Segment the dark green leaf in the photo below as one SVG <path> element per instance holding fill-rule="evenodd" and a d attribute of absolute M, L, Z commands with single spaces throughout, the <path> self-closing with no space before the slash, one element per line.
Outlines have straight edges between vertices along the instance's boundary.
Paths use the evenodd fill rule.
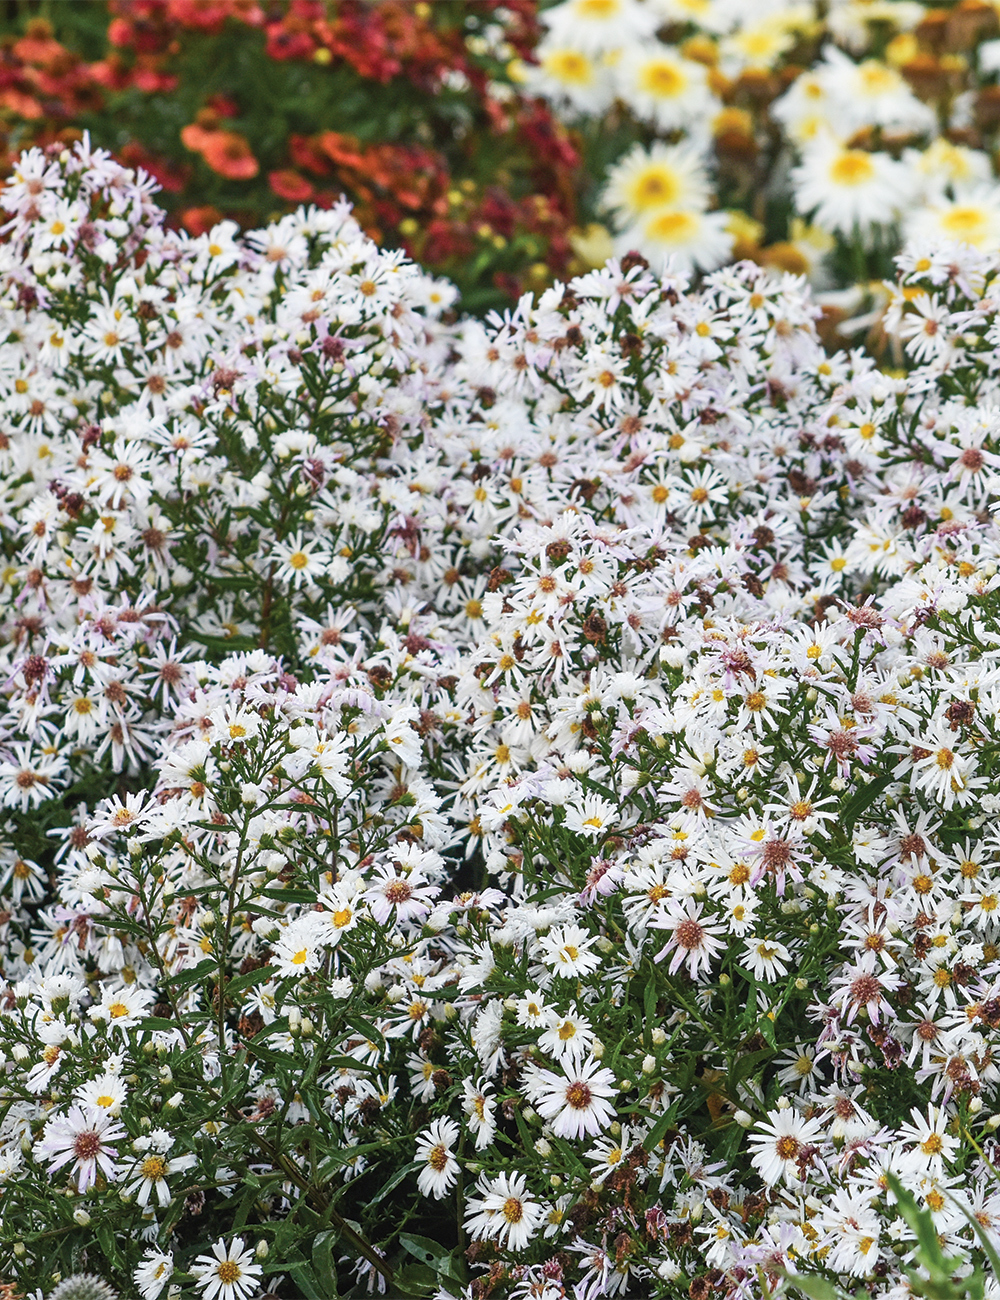
<path fill-rule="evenodd" d="M 338 1240 L 338 1233 L 332 1229 L 319 1234 L 313 1243 L 312 1262 L 314 1272 L 325 1290 L 325 1294 L 333 1300 L 338 1296 L 337 1273 L 333 1250 Z"/>

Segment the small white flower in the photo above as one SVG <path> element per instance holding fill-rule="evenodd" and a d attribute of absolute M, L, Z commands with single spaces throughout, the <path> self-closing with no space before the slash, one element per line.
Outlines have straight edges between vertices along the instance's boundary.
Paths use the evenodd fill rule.
<path fill-rule="evenodd" d="M 416 1143 L 415 1160 L 424 1163 L 418 1178 L 418 1187 L 422 1195 L 442 1199 L 457 1181 L 459 1166 L 451 1149 L 460 1136 L 459 1126 L 451 1120 L 441 1118 L 434 1121 Z"/>
<path fill-rule="evenodd" d="M 235 1237 L 227 1249 L 224 1239 L 219 1239 L 212 1247 L 212 1254 L 200 1254 L 191 1269 L 205 1300 L 245 1300 L 257 1289 L 262 1270 L 260 1265 L 255 1263 L 253 1249 L 246 1249 L 243 1237 Z"/>

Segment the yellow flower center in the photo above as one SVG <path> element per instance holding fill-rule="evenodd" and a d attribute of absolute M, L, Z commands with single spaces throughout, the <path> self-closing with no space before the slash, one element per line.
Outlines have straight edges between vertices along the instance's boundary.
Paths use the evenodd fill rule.
<path fill-rule="evenodd" d="M 835 183 L 846 186 L 856 186 L 870 181 L 875 176 L 875 167 L 870 155 L 860 150 L 846 150 L 839 155 L 830 168 L 830 177 Z"/>
<path fill-rule="evenodd" d="M 639 80 L 641 89 L 656 97 L 666 99 L 678 97 L 686 87 L 687 79 L 675 63 L 664 60 L 656 60 L 645 65 L 640 71 Z"/>
<path fill-rule="evenodd" d="M 651 239 L 669 243 L 682 243 L 691 238 L 697 230 L 698 225 L 697 216 L 688 212 L 679 211 L 664 213 L 654 219 L 647 228 L 647 234 Z"/>

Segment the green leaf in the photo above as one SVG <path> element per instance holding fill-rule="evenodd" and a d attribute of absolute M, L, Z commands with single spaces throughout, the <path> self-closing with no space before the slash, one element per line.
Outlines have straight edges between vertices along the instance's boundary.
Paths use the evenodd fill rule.
<path fill-rule="evenodd" d="M 398 1295 L 406 1300 L 417 1300 L 431 1294 L 438 1286 L 438 1276 L 433 1270 L 421 1263 L 414 1263 L 399 1270 L 393 1275 Z"/>
<path fill-rule="evenodd" d="M 345 1014 L 344 1019 L 345 1023 L 357 1032 L 367 1041 L 373 1043 L 383 1051 L 386 1049 L 386 1043 L 382 1034 L 374 1024 L 357 1014 Z"/>
<path fill-rule="evenodd" d="M 336 1291 L 331 1292 L 326 1285 L 317 1278 L 308 1262 L 301 1258 L 294 1258 L 285 1261 L 284 1269 L 294 1281 L 307 1300 L 327 1300 L 332 1295 L 336 1296 Z"/>
<path fill-rule="evenodd" d="M 856 824 L 861 815 L 893 780 L 892 774 L 888 774 L 874 779 L 864 784 L 846 801 L 841 810 L 840 823 L 849 833 L 853 831 Z"/>
<path fill-rule="evenodd" d="M 330 1300 L 335 1300 L 338 1295 L 336 1266 L 333 1254 L 333 1249 L 337 1242 L 339 1234 L 333 1229 L 318 1234 L 313 1244 L 312 1261 L 314 1271 Z"/>
<path fill-rule="evenodd" d="M 915 1236 L 918 1244 L 917 1255 L 918 1262 L 929 1272 L 932 1283 L 949 1283 L 957 1261 L 945 1258 L 930 1211 L 919 1206 L 914 1196 L 902 1185 L 897 1176 L 891 1173 L 885 1173 L 887 1184 L 896 1198 L 900 1213 Z"/>
<path fill-rule="evenodd" d="M 366 1201 L 366 1208 L 376 1205 L 392 1192 L 408 1175 L 416 1171 L 420 1166 L 420 1162 L 411 1162 L 395 1172 L 375 1195 Z"/>
<path fill-rule="evenodd" d="M 433 1268 L 439 1276 L 448 1277 L 461 1284 L 464 1278 L 460 1265 L 450 1250 L 437 1241 L 413 1233 L 399 1233 L 398 1240 L 400 1246 L 408 1253 L 414 1256 L 421 1263 Z"/>
<path fill-rule="evenodd" d="M 398 1238 L 399 1245 L 408 1253 L 422 1263 L 432 1266 L 437 1272 L 438 1262 L 441 1257 L 450 1253 L 441 1244 L 431 1239 L 413 1233 L 399 1233 Z"/>
<path fill-rule="evenodd" d="M 846 1293 L 833 1283 L 815 1274 L 791 1273 L 783 1271 L 783 1291 L 798 1290 L 810 1300 L 845 1300 Z"/>
<path fill-rule="evenodd" d="M 105 1219 L 97 1221 L 94 1226 L 94 1232 L 102 1251 L 113 1268 L 119 1269 L 123 1267 L 123 1261 L 116 1237 L 115 1228 Z"/>
<path fill-rule="evenodd" d="M 655 978 L 650 977 L 646 981 L 643 992 L 644 1023 L 646 1035 L 650 1032 L 656 1021 L 655 1013 L 658 989 Z"/>
<path fill-rule="evenodd" d="M 318 1166 L 317 1177 L 319 1182 L 324 1183 L 330 1180 L 338 1170 L 346 1164 L 354 1162 L 358 1157 L 367 1155 L 374 1151 L 386 1153 L 387 1142 L 373 1142 L 367 1144 L 339 1147 L 335 1150 L 326 1153 Z M 326 1141 L 326 1134 L 322 1140 Z"/>
<path fill-rule="evenodd" d="M 243 1191 L 238 1200 L 233 1215 L 233 1224 L 234 1230 L 242 1229 L 246 1223 L 257 1201 L 260 1189 L 259 1180 L 253 1178 L 253 1183 L 244 1187 Z"/>
<path fill-rule="evenodd" d="M 746 1034 L 751 1027 L 756 1027 L 757 1019 L 757 991 L 755 982 L 751 982 L 747 991 L 747 999 L 740 1022 L 740 1032 Z"/>
<path fill-rule="evenodd" d="M 255 985 L 266 981 L 274 972 L 274 968 L 266 965 L 244 975 L 235 977 L 229 980 L 225 990 L 227 1000 L 234 1000 L 236 995 Z"/>
<path fill-rule="evenodd" d="M 668 1131 L 676 1121 L 675 1107 L 673 1104 L 657 1121 L 643 1142 L 643 1147 L 648 1153 L 656 1149 Z"/>
<path fill-rule="evenodd" d="M 747 1053 L 737 1058 L 729 1074 L 726 1084 L 727 1092 L 730 1100 L 736 1102 L 738 1098 L 738 1092 L 739 1086 L 756 1072 L 757 1068 L 771 1059 L 775 1053 L 769 1048 Z"/>

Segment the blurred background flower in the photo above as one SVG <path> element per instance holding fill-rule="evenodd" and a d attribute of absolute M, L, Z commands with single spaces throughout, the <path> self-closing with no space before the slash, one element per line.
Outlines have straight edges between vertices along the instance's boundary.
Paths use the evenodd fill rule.
<path fill-rule="evenodd" d="M 303 202 L 328 207 L 345 192 L 368 233 L 379 242 L 400 247 L 459 283 L 466 308 L 479 312 L 587 265 L 572 249 L 569 233 L 577 224 L 576 178 L 581 160 L 568 132 L 542 97 L 524 91 L 514 76 L 540 39 L 535 0 L 459 0 L 441 5 L 399 0 L 300 0 L 261 4 L 240 0 L 112 0 L 79 5 L 11 0 L 0 11 L 0 164 L 8 174 L 19 151 L 28 145 L 77 138 L 84 130 L 128 164 L 153 173 L 174 223 L 200 233 L 225 216 L 253 228 Z"/>
<path fill-rule="evenodd" d="M 1000 247 L 1000 194 L 995 163 L 1000 125 L 1000 23 L 996 4 L 978 0 L 933 7 L 922 0 L 759 0 L 753 6 L 730 0 L 463 0 L 435 4 L 406 0 L 100 0 L 84 5 L 8 0 L 0 15 L 0 166 L 28 143 L 70 139 L 85 130 L 124 161 L 154 174 L 174 222 L 198 233 L 226 216 L 249 228 L 305 202 L 327 207 L 345 192 L 368 233 L 458 283 L 464 309 L 479 313 L 630 251 L 698 273 L 742 257 L 806 276 L 823 291 L 831 319 L 865 319 L 885 300 L 881 284 L 903 239 L 918 236 L 960 239 L 987 253 Z"/>

